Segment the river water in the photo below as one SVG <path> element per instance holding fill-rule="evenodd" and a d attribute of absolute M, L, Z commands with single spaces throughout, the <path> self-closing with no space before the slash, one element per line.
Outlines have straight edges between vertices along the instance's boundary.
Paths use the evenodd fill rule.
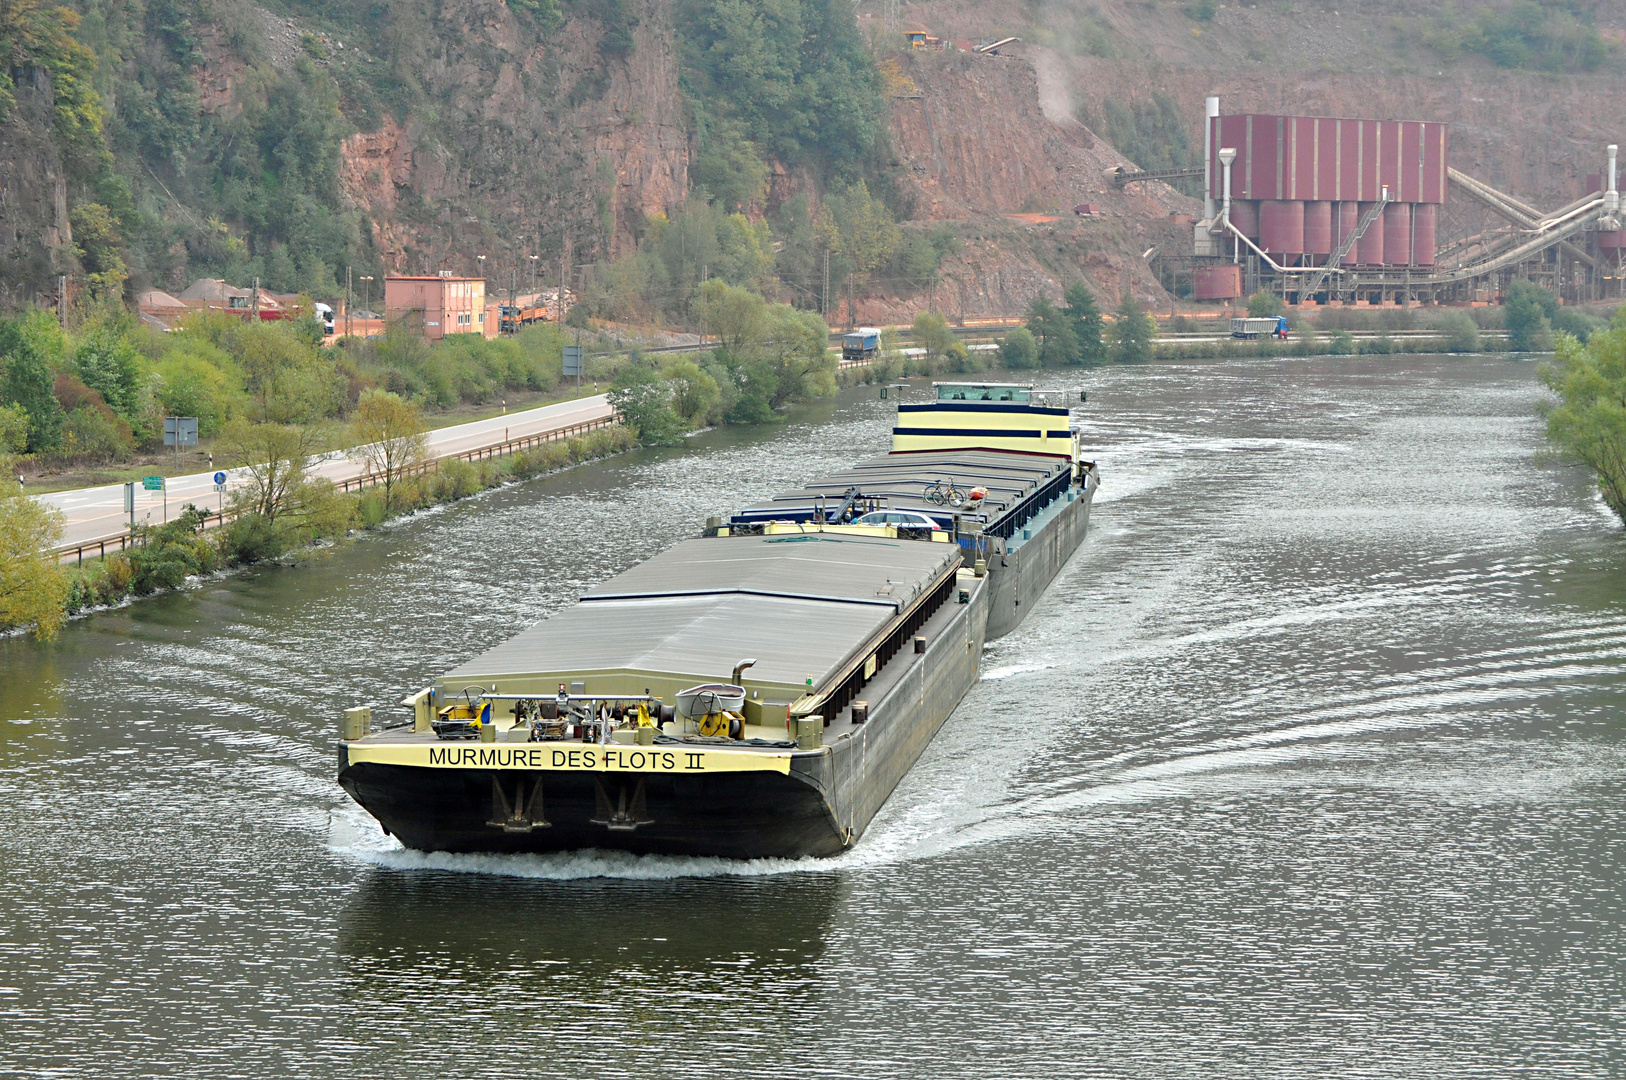
<path fill-rule="evenodd" d="M 500 491 L 390 527 L 295 568 L 258 569 L 72 623 L 53 644 L 0 643 L 0 1074 L 266 1076 L 1396 1077 L 1619 1076 L 1626 1072 L 1622 643 L 1626 641 L 1626 544 L 1577 471 L 1541 462 L 1535 365 L 1505 359 L 1406 358 L 1204 362 L 1109 369 L 1051 384 L 1089 386 L 1085 417 L 1105 475 L 1089 538 L 1022 627 L 988 649 L 980 681 L 852 853 L 828 862 L 744 865 L 685 859 L 423 857 L 397 849 L 335 786 L 337 713 L 358 700 L 382 706 L 729 508 L 884 447 L 890 410 L 868 390 L 802 410 L 774 431 L 722 431 Z"/>

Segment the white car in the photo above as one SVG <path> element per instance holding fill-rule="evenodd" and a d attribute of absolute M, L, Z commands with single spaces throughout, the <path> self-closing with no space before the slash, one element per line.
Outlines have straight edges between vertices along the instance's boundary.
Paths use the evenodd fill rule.
<path fill-rule="evenodd" d="M 937 530 L 942 527 L 928 515 L 919 512 L 897 511 L 878 511 L 866 514 L 857 519 L 855 524 L 870 525 L 895 525 L 901 528 Z"/>

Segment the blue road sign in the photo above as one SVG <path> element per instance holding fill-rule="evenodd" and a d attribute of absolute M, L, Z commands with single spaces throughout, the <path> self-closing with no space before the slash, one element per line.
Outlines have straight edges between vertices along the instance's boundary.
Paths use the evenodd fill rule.
<path fill-rule="evenodd" d="M 217 471 L 213 476 L 213 482 L 217 485 L 224 485 L 227 480 L 227 476 L 225 472 L 221 471 Z"/>

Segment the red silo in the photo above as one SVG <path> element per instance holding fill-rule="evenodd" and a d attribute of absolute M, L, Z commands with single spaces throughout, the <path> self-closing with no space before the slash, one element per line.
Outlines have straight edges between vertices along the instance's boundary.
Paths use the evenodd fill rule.
<path fill-rule="evenodd" d="M 1355 262 L 1365 265 L 1376 265 L 1384 263 L 1384 240 L 1382 219 L 1371 221 L 1364 234 L 1357 242 Z M 1367 202 L 1358 203 L 1359 219 L 1365 219 L 1375 204 Z"/>
<path fill-rule="evenodd" d="M 1357 202 L 1347 200 L 1335 204 L 1332 216 L 1333 240 L 1334 248 L 1341 247 L 1345 240 L 1353 234 L 1358 225 L 1359 209 Z M 1352 249 L 1346 256 L 1344 262 L 1356 262 L 1355 253 Z"/>
<path fill-rule="evenodd" d="M 1626 230 L 1610 230 L 1597 233 L 1600 248 L 1611 250 L 1617 250 L 1626 249 Z"/>
<path fill-rule="evenodd" d="M 1411 261 L 1411 239 L 1412 203 L 1392 203 L 1384 210 L 1381 222 L 1383 232 L 1384 262 L 1390 265 L 1408 265 Z"/>
<path fill-rule="evenodd" d="M 1260 247 L 1274 258 L 1297 256 L 1305 250 L 1305 220 L 1304 203 L 1296 200 L 1267 200 L 1262 202 L 1260 212 Z"/>
<path fill-rule="evenodd" d="M 1437 218 L 1437 205 L 1424 203 L 1415 205 L 1413 209 L 1413 234 L 1412 260 L 1415 265 L 1428 267 L 1435 266 Z"/>
<path fill-rule="evenodd" d="M 1306 201 L 1304 213 L 1304 252 L 1314 255 L 1330 255 L 1333 249 L 1332 202 L 1324 201 Z"/>
<path fill-rule="evenodd" d="M 1259 215 L 1257 202 L 1246 200 L 1236 200 L 1231 203 L 1230 214 L 1230 222 L 1245 236 L 1255 239 L 1259 236 Z"/>

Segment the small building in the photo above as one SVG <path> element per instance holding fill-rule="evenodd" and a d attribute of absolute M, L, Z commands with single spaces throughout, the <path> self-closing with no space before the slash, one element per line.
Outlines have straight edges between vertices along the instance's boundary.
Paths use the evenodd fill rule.
<path fill-rule="evenodd" d="M 455 276 L 444 271 L 436 275 L 388 275 L 385 279 L 385 317 L 389 322 L 406 321 L 418 327 L 428 340 L 439 340 L 450 334 L 479 334 L 488 338 L 494 338 L 498 330 L 495 311 L 488 319 L 484 278 Z"/>
<path fill-rule="evenodd" d="M 1080 203 L 1073 206 L 1073 213 L 1077 216 L 1101 216 L 1101 211 L 1099 204 L 1091 203 Z"/>
<path fill-rule="evenodd" d="M 148 325 L 166 332 L 174 329 L 177 324 L 195 309 L 181 299 L 161 290 L 151 289 L 137 294 L 137 310 L 142 321 Z"/>
<path fill-rule="evenodd" d="M 245 320 L 275 321 L 298 318 L 305 312 L 298 293 L 275 293 L 267 289 L 244 288 L 230 285 L 222 279 L 198 278 L 184 291 L 171 299 L 179 301 L 192 311 L 221 311 Z M 161 319 L 165 317 L 154 309 L 152 313 Z M 154 297 L 161 295 L 155 291 L 146 295 Z"/>

